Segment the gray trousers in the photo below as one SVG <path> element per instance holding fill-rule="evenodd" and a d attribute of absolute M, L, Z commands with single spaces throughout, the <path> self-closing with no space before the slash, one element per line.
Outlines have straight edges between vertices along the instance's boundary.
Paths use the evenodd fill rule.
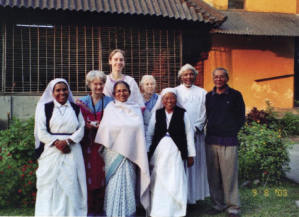
<path fill-rule="evenodd" d="M 206 144 L 206 155 L 208 175 L 208 179 L 210 190 L 210 194 L 212 201 L 214 204 L 214 208 L 221 211 L 227 209 L 227 212 L 237 214 L 240 212 L 240 203 L 238 187 L 238 157 L 237 146 L 224 146 L 213 144 Z"/>

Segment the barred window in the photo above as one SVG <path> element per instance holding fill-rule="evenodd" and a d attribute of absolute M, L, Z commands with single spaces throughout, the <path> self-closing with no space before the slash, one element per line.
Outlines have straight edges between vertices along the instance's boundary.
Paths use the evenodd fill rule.
<path fill-rule="evenodd" d="M 77 94 L 88 91 L 85 85 L 85 76 L 88 71 L 94 69 L 103 70 L 107 75 L 110 71 L 108 60 L 109 52 L 116 48 L 124 49 L 126 53 L 126 65 L 123 73 L 134 77 L 138 83 L 143 74 L 151 74 L 156 77 L 158 91 L 167 86 L 174 86 L 178 84 L 177 77 L 177 73 L 182 63 L 182 34 L 180 30 L 169 30 L 98 26 L 88 25 L 40 25 L 2 24 L 0 27 L 0 33 L 1 37 L 0 50 L 1 55 L 0 60 L 1 69 L 0 84 L 1 92 L 7 92 L 38 93 L 43 91 L 50 80 L 58 77 L 62 77 L 68 80 L 73 91 Z"/>
<path fill-rule="evenodd" d="M 229 0 L 228 3 L 228 8 L 233 9 L 244 9 L 245 0 Z"/>

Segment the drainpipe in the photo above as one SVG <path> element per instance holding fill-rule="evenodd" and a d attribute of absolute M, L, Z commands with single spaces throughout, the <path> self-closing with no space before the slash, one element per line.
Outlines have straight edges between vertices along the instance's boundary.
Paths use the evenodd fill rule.
<path fill-rule="evenodd" d="M 12 119 L 13 115 L 13 96 L 10 96 L 10 121 Z"/>
<path fill-rule="evenodd" d="M 7 128 L 9 128 L 10 124 L 11 119 L 12 121 L 13 111 L 13 98 L 14 97 L 10 96 L 10 112 L 7 112 Z"/>

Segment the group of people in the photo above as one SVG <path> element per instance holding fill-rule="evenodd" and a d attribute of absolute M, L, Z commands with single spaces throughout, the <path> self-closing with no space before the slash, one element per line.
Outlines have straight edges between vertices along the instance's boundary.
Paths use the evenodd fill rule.
<path fill-rule="evenodd" d="M 226 69 L 218 68 L 213 71 L 214 89 L 208 93 L 203 89 L 194 85 L 197 72 L 195 68 L 189 64 L 184 65 L 177 74 L 182 84 L 177 87 L 163 89 L 160 94 L 155 93 L 156 81 L 152 75 L 143 75 L 139 87 L 133 78 L 122 73 L 125 63 L 125 52 L 116 48 L 109 55 L 110 74 L 106 76 L 104 72 L 95 70 L 89 72 L 86 77 L 86 84 L 92 92 L 88 95 L 75 100 L 66 79 L 58 78 L 51 81 L 38 102 L 35 115 L 35 129 L 36 149 L 38 154 L 37 185 L 37 194 L 35 210 L 35 216 L 136 216 L 136 207 L 144 207 L 147 216 L 159 217 L 186 216 L 187 204 L 194 204 L 210 196 L 214 205 L 209 214 L 215 214 L 225 211 L 231 216 L 239 216 L 240 210 L 238 183 L 237 134 L 245 119 L 245 108 L 241 93 L 227 86 L 229 77 Z"/>

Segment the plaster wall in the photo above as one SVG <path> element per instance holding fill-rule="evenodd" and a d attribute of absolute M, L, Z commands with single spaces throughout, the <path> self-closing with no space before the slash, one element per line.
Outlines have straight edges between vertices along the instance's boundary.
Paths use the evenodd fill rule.
<path fill-rule="evenodd" d="M 297 6 L 297 0 L 252 0 L 247 1 L 246 0 L 245 3 L 244 9 L 247 11 L 267 12 L 274 12 L 287 13 L 291 13 L 296 14 Z"/>
<path fill-rule="evenodd" d="M 248 11 L 265 12 L 274 12 L 287 13 L 291 13 L 295 14 L 299 12 L 299 0 L 283 0 L 285 1 L 279 0 L 244 0 L 244 10 Z M 228 9 L 228 1 L 230 0 L 203 0 L 211 6 L 217 9 L 224 10 Z"/>
<path fill-rule="evenodd" d="M 15 96 L 0 96 L 0 129 L 4 129 L 7 128 L 8 120 L 8 118 L 14 117 L 18 118 L 22 120 L 25 120 L 34 116 L 35 112 L 35 108 L 40 96 L 17 96 L 13 95 Z M 79 96 L 75 97 L 76 98 Z"/>
<path fill-rule="evenodd" d="M 228 0 L 205 0 L 203 1 L 207 3 L 211 6 L 217 9 L 222 10 L 226 10 L 228 7 Z"/>
<path fill-rule="evenodd" d="M 266 109 L 266 101 L 270 101 L 272 105 L 277 108 L 292 108 L 294 99 L 294 40 L 290 38 L 260 37 L 230 36 L 214 35 L 212 39 L 213 45 L 208 58 L 204 64 L 204 88 L 209 91 L 213 88 L 212 71 L 217 67 L 224 67 L 228 69 L 230 76 L 229 85 L 242 93 L 245 101 L 247 112 L 254 107 L 261 109 Z M 290 77 L 280 78 L 276 77 L 286 75 L 290 75 Z M 267 79 L 269 80 L 258 81 L 262 79 Z"/>

